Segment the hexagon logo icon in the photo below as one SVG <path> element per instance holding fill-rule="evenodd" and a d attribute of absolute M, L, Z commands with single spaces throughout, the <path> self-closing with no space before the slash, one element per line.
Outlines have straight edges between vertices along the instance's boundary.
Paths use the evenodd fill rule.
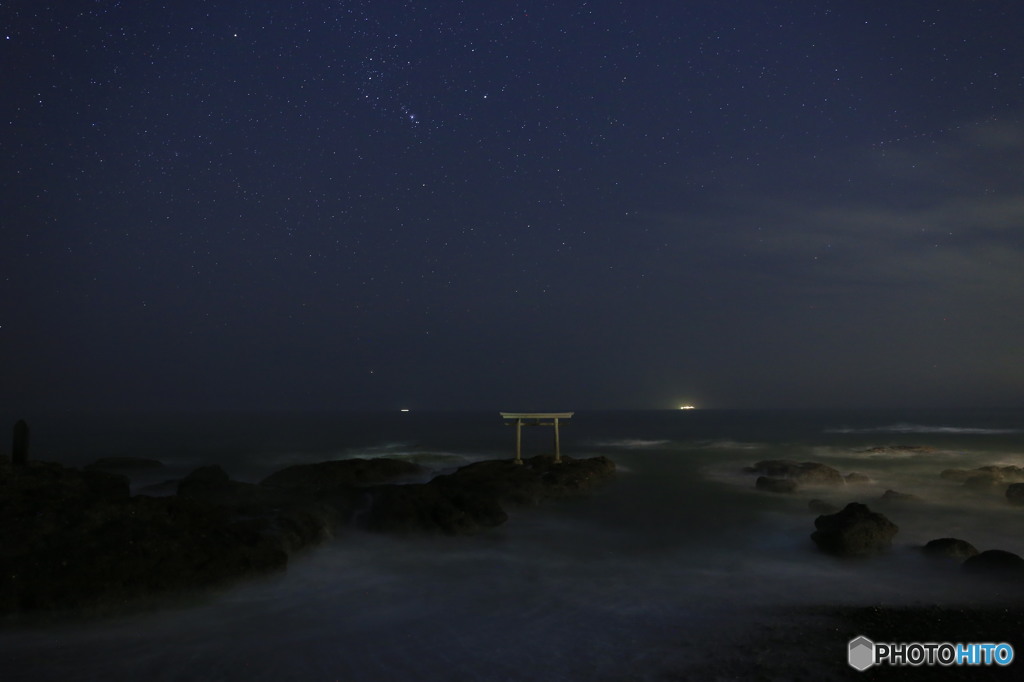
<path fill-rule="evenodd" d="M 863 636 L 859 636 L 849 642 L 848 653 L 848 661 L 850 666 L 859 671 L 863 671 L 870 667 L 874 664 L 874 643 L 870 640 Z"/>

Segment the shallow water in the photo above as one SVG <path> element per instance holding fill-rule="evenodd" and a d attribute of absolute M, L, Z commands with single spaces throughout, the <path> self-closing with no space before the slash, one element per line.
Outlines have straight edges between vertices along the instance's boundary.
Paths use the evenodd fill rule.
<path fill-rule="evenodd" d="M 1022 512 L 995 495 L 970 494 L 937 475 L 945 468 L 970 468 L 992 463 L 1024 465 L 1024 433 L 1015 413 L 870 414 L 808 413 L 580 413 L 563 431 L 563 450 L 576 457 L 604 454 L 619 464 L 619 476 L 593 494 L 525 510 L 512 510 L 506 525 L 475 538 L 397 538 L 353 532 L 293 560 L 286 575 L 239 586 L 201 604 L 95 623 L 0 632 L 0 656 L 5 680 L 148 679 L 572 680 L 653 679 L 719 655 L 715 645 L 771 620 L 774 608 L 796 604 L 945 603 L 1000 600 L 999 590 L 924 561 L 914 547 L 936 537 L 958 536 L 982 549 L 1001 548 L 1024 555 L 1024 541 L 1016 531 Z M 158 456 L 170 465 L 161 477 L 216 460 L 238 479 L 253 480 L 289 463 L 355 456 L 383 455 L 416 459 L 441 472 L 484 457 L 509 456 L 511 434 L 494 415 L 362 416 L 293 416 L 255 427 L 252 418 L 137 423 L 133 432 L 115 431 L 94 418 L 85 432 L 55 418 L 39 449 L 64 452 L 63 461 L 90 460 L 107 453 Z M 806 508 L 813 496 L 841 505 L 856 500 L 883 512 L 901 527 L 891 554 L 867 561 L 844 563 L 818 553 L 809 539 L 815 515 Z M 873 477 L 873 483 L 803 491 L 790 497 L 757 492 L 743 466 L 778 457 L 818 461 Z M 875 500 L 888 488 L 918 495 L 921 501 L 887 506 Z M 872 445 L 927 444 L 934 452 L 868 451 Z M 539 430 L 528 437 L 527 452 L 545 449 L 548 435 Z"/>

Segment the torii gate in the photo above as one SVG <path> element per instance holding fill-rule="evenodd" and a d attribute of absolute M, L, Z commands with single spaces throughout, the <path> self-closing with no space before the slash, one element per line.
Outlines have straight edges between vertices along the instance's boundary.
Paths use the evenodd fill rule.
<path fill-rule="evenodd" d="M 554 433 L 555 462 L 561 462 L 560 451 L 559 422 L 563 419 L 570 419 L 575 412 L 536 413 L 501 412 L 502 417 L 507 425 L 514 423 L 516 427 L 516 443 L 515 464 L 522 464 L 521 451 L 521 426 L 554 426 Z"/>

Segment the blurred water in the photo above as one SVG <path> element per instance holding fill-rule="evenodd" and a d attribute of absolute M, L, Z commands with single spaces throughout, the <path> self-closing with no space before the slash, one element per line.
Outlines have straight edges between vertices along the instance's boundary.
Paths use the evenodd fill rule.
<path fill-rule="evenodd" d="M 286 576 L 240 586 L 204 603 L 158 613 L 72 626 L 34 628 L 0 633 L 3 679 L 328 680 L 500 680 L 653 679 L 716 654 L 715 643 L 771 619 L 774 607 L 796 604 L 956 602 L 1000 599 L 997 588 L 966 581 L 951 567 L 932 567 L 913 548 L 928 540 L 953 534 L 985 549 L 998 547 L 1024 555 L 1024 540 L 1017 530 L 1023 510 L 1011 507 L 997 495 L 972 493 L 938 477 L 945 468 L 971 468 L 992 463 L 1024 465 L 1022 416 L 1012 412 L 914 413 L 698 412 L 580 413 L 562 430 L 563 451 L 573 456 L 609 455 L 620 467 L 617 479 L 592 494 L 527 510 L 512 510 L 508 524 L 475 538 L 394 538 L 353 532 L 293 561 Z M 164 476 L 216 461 L 237 478 L 253 480 L 290 463 L 355 456 L 390 456 L 414 459 L 442 472 L 476 459 L 511 455 L 512 435 L 495 414 L 442 414 L 221 416 L 42 418 L 33 422 L 34 456 L 80 463 L 111 454 L 158 457 L 169 465 Z M 809 540 L 815 515 L 806 508 L 812 496 L 840 505 L 859 500 L 888 515 L 901 529 L 890 555 L 864 562 L 841 562 L 818 553 Z M 762 459 L 782 458 L 818 461 L 871 476 L 873 483 L 780 496 L 758 492 L 741 468 Z M 887 506 L 876 500 L 887 488 L 918 495 L 921 501 Z M 526 454 L 549 447 L 549 429 L 528 432 Z M 933 451 L 869 450 L 876 445 L 929 445 Z"/>

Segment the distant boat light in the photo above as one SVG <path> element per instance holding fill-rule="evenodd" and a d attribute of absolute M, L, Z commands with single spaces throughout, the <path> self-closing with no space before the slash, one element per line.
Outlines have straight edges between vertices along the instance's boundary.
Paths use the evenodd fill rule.
<path fill-rule="evenodd" d="M 411 411 L 407 408 L 403 408 L 399 411 L 404 412 L 408 412 Z"/>
<path fill-rule="evenodd" d="M 679 407 L 679 409 L 684 410 L 691 410 L 696 409 L 694 405 L 684 405 Z"/>

